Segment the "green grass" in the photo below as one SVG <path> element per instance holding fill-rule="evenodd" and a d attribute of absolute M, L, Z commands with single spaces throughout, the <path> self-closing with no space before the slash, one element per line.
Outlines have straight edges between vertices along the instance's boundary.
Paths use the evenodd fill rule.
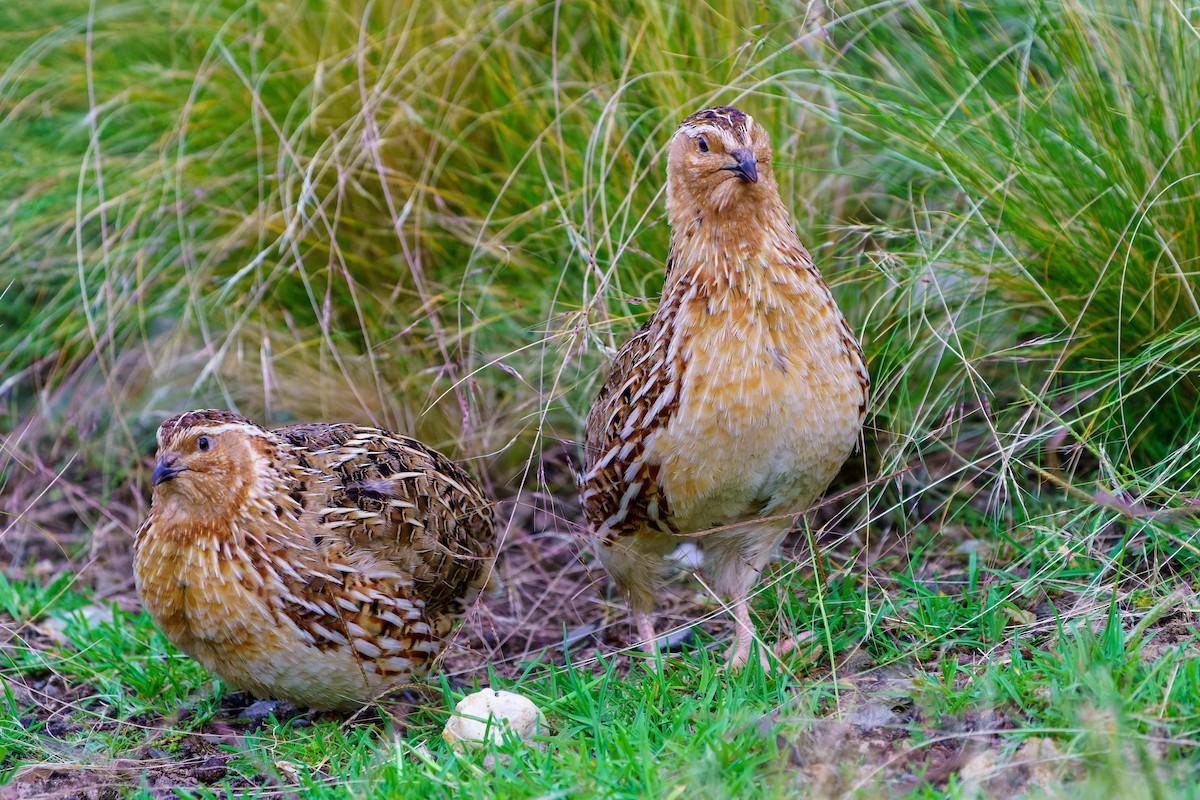
<path fill-rule="evenodd" d="M 949 796 L 1192 797 L 1200 716 L 1195 634 L 1197 457 L 1200 59 L 1194 10 L 1160 0 L 1028 0 L 789 4 L 732 0 L 683 9 L 668 3 L 391 2 L 13 0 L 0 6 L 0 554 L 0 618 L 10 637 L 0 650 L 7 716 L 0 716 L 0 771 L 150 795 L 228 796 L 257 786 L 268 797 L 304 786 L 319 795 L 642 796 Z M 222 733 L 225 688 L 171 648 L 137 610 L 128 576 L 129 535 L 145 513 L 148 455 L 156 426 L 175 410 L 230 406 L 270 424 L 317 418 L 369 421 L 413 433 L 460 456 L 519 512 L 509 552 L 547 547 L 578 522 L 572 475 L 581 423 L 612 351 L 651 311 L 661 284 L 667 233 L 662 207 L 663 147 L 681 117 L 711 102 L 737 102 L 771 131 L 784 200 L 866 349 L 874 386 L 867 436 L 836 490 L 869 482 L 814 517 L 833 580 L 819 585 L 809 562 L 777 567 L 757 600 L 764 629 L 816 629 L 825 650 L 788 678 L 715 674 L 723 614 L 713 599 L 676 604 L 688 618 L 713 617 L 659 677 L 608 652 L 625 635 L 603 587 L 580 586 L 593 619 L 521 618 L 546 641 L 602 615 L 598 662 L 588 648 L 496 654 L 493 682 L 543 703 L 554 728 L 545 747 L 454 757 L 436 736 L 460 689 L 443 689 L 400 735 L 375 720 L 287 721 Z M 211 787 L 193 772 L 214 757 L 229 771 Z M 852 720 L 873 717 L 888 724 L 864 733 Z"/>
<path fill-rule="evenodd" d="M 466 689 L 439 683 L 397 730 L 368 711 L 362 718 L 269 719 L 257 728 L 244 728 L 220 701 L 226 687 L 170 647 L 144 614 L 116 611 L 109 620 L 73 590 L 44 603 L 44 590 L 29 580 L 4 585 L 5 607 L 38 607 L 26 624 L 42 632 L 54 618 L 68 623 L 58 644 L 19 637 L 2 651 L 9 722 L 0 726 L 0 745 L 10 777 L 22 762 L 92 774 L 91 785 L 107 782 L 133 794 L 178 785 L 189 796 L 221 796 L 251 785 L 332 797 L 421 796 L 448 792 L 479 797 L 610 796 L 792 797 L 807 786 L 821 796 L 972 797 L 981 783 L 992 797 L 1037 786 L 1037 775 L 1052 775 L 1068 796 L 1192 797 L 1200 721 L 1200 655 L 1191 632 L 1189 600 L 1168 587 L 1127 590 L 1089 586 L 1091 572 L 1065 562 L 1032 578 L 1007 570 L 983 570 L 975 555 L 955 558 L 943 548 L 909 558 L 887 583 L 875 585 L 843 570 L 825 587 L 787 567 L 758 603 L 762 620 L 814 628 L 831 647 L 811 662 L 793 660 L 782 674 L 764 674 L 755 664 L 737 676 L 720 671 L 720 651 L 703 632 L 656 671 L 647 664 L 578 652 L 560 664 L 475 672 L 474 681 L 522 692 L 545 709 L 550 731 L 530 747 L 516 743 L 455 755 L 438 735 L 455 701 Z M 195 768 L 215 755 L 227 771 L 214 785 L 195 780 Z M 40 703 L 33 687 L 57 682 L 69 692 Z M 942 565 L 938 576 L 918 577 L 929 560 Z M 221 719 L 237 728 L 219 737 L 212 724 Z M 996 546 L 998 538 L 981 531 L 980 547 Z M 961 765 L 948 773 L 938 768 L 948 760 Z M 838 621 L 825 629 L 822 612 Z"/>

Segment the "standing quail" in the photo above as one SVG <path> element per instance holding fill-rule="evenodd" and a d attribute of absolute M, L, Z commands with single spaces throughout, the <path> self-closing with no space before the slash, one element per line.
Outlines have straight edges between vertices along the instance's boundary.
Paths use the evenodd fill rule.
<path fill-rule="evenodd" d="M 656 636 L 651 614 L 666 568 L 666 558 L 682 541 L 694 540 L 703 551 L 703 569 L 718 591 L 730 598 L 737 632 L 726 659 L 729 668 L 744 666 L 756 633 L 748 606 L 748 594 L 798 514 L 804 511 L 825 489 L 855 447 L 864 418 L 870 383 L 861 348 L 793 228 L 771 169 L 771 150 L 767 132 L 748 115 L 732 107 L 714 107 L 687 116 L 671 140 L 667 164 L 667 206 L 671 235 L 661 304 L 646 323 L 619 351 L 587 419 L 581 501 L 599 557 L 628 599 L 644 649 L 653 653 Z"/>

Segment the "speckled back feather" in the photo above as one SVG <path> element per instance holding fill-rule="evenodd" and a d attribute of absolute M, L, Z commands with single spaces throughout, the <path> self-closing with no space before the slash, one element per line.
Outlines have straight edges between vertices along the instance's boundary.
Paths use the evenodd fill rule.
<path fill-rule="evenodd" d="M 276 429 L 273 433 L 298 449 L 297 460 L 334 479 L 325 484 L 324 504 L 316 511 L 320 526 L 340 533 L 351 548 L 370 552 L 377 558 L 406 566 L 429 609 L 461 616 L 463 594 L 477 593 L 486 582 L 488 569 L 495 555 L 493 535 L 479 536 L 475 526 L 495 527 L 490 504 L 470 476 L 453 462 L 415 439 L 351 424 L 303 424 Z"/>
<path fill-rule="evenodd" d="M 672 357 L 670 350 L 674 316 L 679 305 L 665 300 L 658 310 L 622 347 L 588 417 L 585 435 L 585 471 L 581 478 L 581 501 L 586 519 L 598 538 L 605 542 L 649 528 L 666 533 L 678 533 L 667 498 L 662 493 L 659 478 L 660 465 L 646 459 L 645 442 L 650 435 L 667 424 L 679 407 L 680 377 L 684 366 Z"/>

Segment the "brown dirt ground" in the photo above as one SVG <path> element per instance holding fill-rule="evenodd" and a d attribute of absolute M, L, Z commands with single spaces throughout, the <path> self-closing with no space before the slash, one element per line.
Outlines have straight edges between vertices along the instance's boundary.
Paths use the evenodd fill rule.
<path fill-rule="evenodd" d="M 817 797 L 841 797 L 854 790 L 886 785 L 889 794 L 945 781 L 952 775 L 977 782 L 989 796 L 1009 796 L 1048 779 L 1045 763 L 1061 763 L 1051 741 L 1029 740 L 999 764 L 1000 732 L 1011 725 L 1002 715 L 970 716 L 932 723 L 912 703 L 914 666 L 876 666 L 861 652 L 839 664 L 840 718 L 791 720 L 785 708 L 762 720 L 763 730 L 779 729 L 779 749 Z M 631 629 L 622 603 L 612 594 L 603 571 L 582 554 L 575 528 L 579 510 L 561 500 L 574 494 L 567 491 L 552 496 L 529 492 L 500 506 L 498 517 L 509 522 L 493 585 L 470 613 L 447 654 L 444 671 L 460 686 L 486 680 L 486 664 L 501 676 L 514 676 L 528 661 L 563 663 L 564 644 L 576 666 L 586 666 L 592 654 L 611 654 L 626 646 Z M 62 755 L 55 763 L 24 764 L 0 791 L 0 800 L 32 798 L 115 798 L 140 785 L 156 797 L 174 796 L 177 789 L 217 783 L 229 777 L 227 748 L 257 724 L 242 718 L 247 699 L 236 693 L 224 698 L 226 715 L 181 740 L 167 753 L 150 744 L 117 759 L 76 751 L 64 738 L 80 727 L 75 701 L 91 692 L 52 676 L 8 683 L 20 706 L 35 705 L 35 716 L 20 720 L 26 727 L 41 720 L 45 750 Z M 67 570 L 102 604 L 114 602 L 129 612 L 140 608 L 131 576 L 131 538 L 148 504 L 133 486 L 123 487 L 102 508 L 82 489 L 65 485 L 45 494 L 8 492 L 0 500 L 10 522 L 0 536 L 0 565 L 9 576 L 48 580 Z M 673 583 L 660 605 L 659 629 L 685 627 L 711 608 L 695 582 L 684 576 Z M 867 572 L 884 582 L 888 560 L 902 557 L 902 542 L 876 542 L 857 563 L 873 565 Z M 32 648 L 56 646 L 52 633 L 31 624 L 16 632 L 0 615 L 0 635 L 19 636 Z M 424 702 L 410 697 L 391 708 L 392 719 L 382 721 L 372 710 L 345 724 L 403 725 L 404 703 Z M 729 622 L 720 613 L 697 626 L 720 641 L 729 634 Z M 167 729 L 181 720 L 145 719 L 121 723 L 96 717 L 96 727 L 131 723 Z M 838 564 L 837 546 L 861 553 L 864 543 L 827 539 Z M 797 534 L 785 548 L 801 559 L 808 548 Z M 1179 638 L 1192 638 L 1191 619 L 1177 622 Z M 837 516 L 829 507 L 816 514 L 817 527 Z M 948 564 L 930 563 L 923 573 L 946 575 Z M 828 677 L 826 669 L 812 666 L 810 680 Z M 1156 647 L 1168 647 L 1171 635 L 1157 637 Z M 618 655 L 618 669 L 627 670 L 629 657 Z M 235 777 L 233 787 L 251 787 Z"/>

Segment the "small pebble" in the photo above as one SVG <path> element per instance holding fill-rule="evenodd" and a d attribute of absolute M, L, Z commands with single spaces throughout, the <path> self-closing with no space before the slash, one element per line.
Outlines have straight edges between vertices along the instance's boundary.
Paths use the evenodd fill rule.
<path fill-rule="evenodd" d="M 258 726 L 265 722 L 268 717 L 274 715 L 277 720 L 283 720 L 291 713 L 295 711 L 295 707 L 286 701 L 278 700 L 259 700 L 248 706 L 241 712 L 240 717 L 247 720 L 253 726 Z"/>
<path fill-rule="evenodd" d="M 893 724 L 898 720 L 898 716 L 890 707 L 877 703 L 871 703 L 859 707 L 849 715 L 847 721 L 865 731 L 871 730 Z"/>
<path fill-rule="evenodd" d="M 228 771 L 224 759 L 219 756 L 214 756 L 205 760 L 203 764 L 197 767 L 192 770 L 192 776 L 203 783 L 212 784 L 220 781 L 226 777 Z"/>

